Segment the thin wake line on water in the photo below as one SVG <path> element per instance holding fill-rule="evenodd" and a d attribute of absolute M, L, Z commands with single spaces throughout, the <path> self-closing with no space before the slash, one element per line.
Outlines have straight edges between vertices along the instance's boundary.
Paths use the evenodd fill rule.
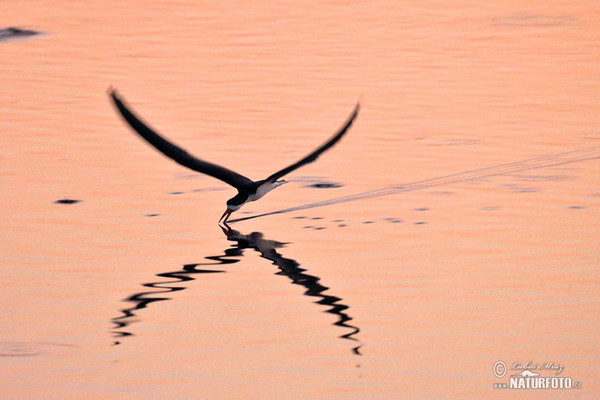
<path fill-rule="evenodd" d="M 349 202 L 374 198 L 426 189 L 434 187 L 466 182 L 496 176 L 513 174 L 520 172 L 591 160 L 600 158 L 600 146 L 593 146 L 587 148 L 537 157 L 529 159 L 487 167 L 416 181 L 401 185 L 395 185 L 373 190 L 293 207 L 255 215 L 227 221 L 231 224 L 251 219 L 273 215 Z"/>

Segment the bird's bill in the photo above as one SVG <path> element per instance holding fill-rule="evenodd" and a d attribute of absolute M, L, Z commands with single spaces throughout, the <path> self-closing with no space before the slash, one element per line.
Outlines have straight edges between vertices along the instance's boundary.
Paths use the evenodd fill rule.
<path fill-rule="evenodd" d="M 233 211 L 228 208 L 227 208 L 219 220 L 220 223 L 223 219 L 223 223 L 226 223 L 229 217 Z"/>

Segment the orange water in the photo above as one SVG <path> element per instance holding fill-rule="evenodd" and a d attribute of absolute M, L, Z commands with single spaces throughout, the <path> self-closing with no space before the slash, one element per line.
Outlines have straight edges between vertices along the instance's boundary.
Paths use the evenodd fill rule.
<path fill-rule="evenodd" d="M 0 397 L 10 399 L 235 399 L 562 398 L 598 398 L 600 284 L 598 239 L 600 188 L 600 85 L 598 44 L 600 8 L 592 2 L 393 2 L 305 2 L 283 3 L 163 1 L 79 2 L 29 1 L 0 3 L 0 27 L 15 26 L 43 31 L 42 35 L 0 43 L 1 201 L 0 251 L 2 278 L 0 349 Z M 224 183 L 186 170 L 164 158 L 133 135 L 116 114 L 105 94 L 112 84 L 148 122 L 193 153 L 259 179 L 302 157 L 337 129 L 360 98 L 363 107 L 355 125 L 341 143 L 316 162 L 288 176 L 291 182 L 237 213 L 240 218 L 315 203 L 314 207 L 237 222 L 228 239 L 216 222 L 232 192 Z M 496 379 L 491 368 L 500 359 L 508 365 L 552 362 L 565 368 L 558 376 L 582 382 L 581 390 L 494 390 L 493 383 L 508 383 L 508 376 Z M 340 188 L 311 189 L 314 182 L 340 183 Z M 54 204 L 59 199 L 83 200 L 72 205 Z M 515 161 L 514 167 L 480 170 Z"/>

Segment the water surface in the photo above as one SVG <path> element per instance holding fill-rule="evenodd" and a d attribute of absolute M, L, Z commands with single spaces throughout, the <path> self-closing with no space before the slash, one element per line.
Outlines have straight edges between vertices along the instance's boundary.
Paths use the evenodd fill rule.
<path fill-rule="evenodd" d="M 80 3 L 37 1 L 0 3 L 0 28 L 17 27 L 42 33 L 0 43 L 2 145 L 0 250 L 2 278 L 0 351 L 1 397 L 13 399 L 138 398 L 283 399 L 507 398 L 512 392 L 492 387 L 509 379 L 493 376 L 493 363 L 559 363 L 565 368 L 558 376 L 582 382 L 582 389 L 552 391 L 552 398 L 596 398 L 598 394 L 599 251 L 600 149 L 599 7 L 589 2 L 505 2 L 497 4 L 453 2 L 306 2 L 261 4 L 254 2 L 159 2 Z M 362 112 L 346 138 L 318 161 L 288 176 L 291 182 L 238 212 L 229 232 L 215 224 L 233 190 L 219 181 L 184 170 L 139 140 L 121 121 L 105 95 L 112 84 L 149 123 L 192 152 L 258 180 L 302 157 L 338 129 L 359 98 Z M 529 398 L 548 398 L 548 391 L 521 390 Z"/>

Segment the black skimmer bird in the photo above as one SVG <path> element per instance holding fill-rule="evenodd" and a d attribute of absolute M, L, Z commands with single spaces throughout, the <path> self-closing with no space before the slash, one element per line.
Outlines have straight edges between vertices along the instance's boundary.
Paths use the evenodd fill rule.
<path fill-rule="evenodd" d="M 262 180 L 254 181 L 238 173 L 226 168 L 198 158 L 190 154 L 185 150 L 167 140 L 145 124 L 125 105 L 118 93 L 110 88 L 110 95 L 120 113 L 127 123 L 144 139 L 162 153 L 176 162 L 186 167 L 196 171 L 216 178 L 232 186 L 238 190 L 238 194 L 227 201 L 227 208 L 219 220 L 226 224 L 231 213 L 238 210 L 245 204 L 259 199 L 272 190 L 287 182 L 280 178 L 301 167 L 316 160 L 319 156 L 338 142 L 348 130 L 354 121 L 360 109 L 360 104 L 357 104 L 353 112 L 342 127 L 329 140 L 312 152 L 297 162 L 277 172 Z"/>

